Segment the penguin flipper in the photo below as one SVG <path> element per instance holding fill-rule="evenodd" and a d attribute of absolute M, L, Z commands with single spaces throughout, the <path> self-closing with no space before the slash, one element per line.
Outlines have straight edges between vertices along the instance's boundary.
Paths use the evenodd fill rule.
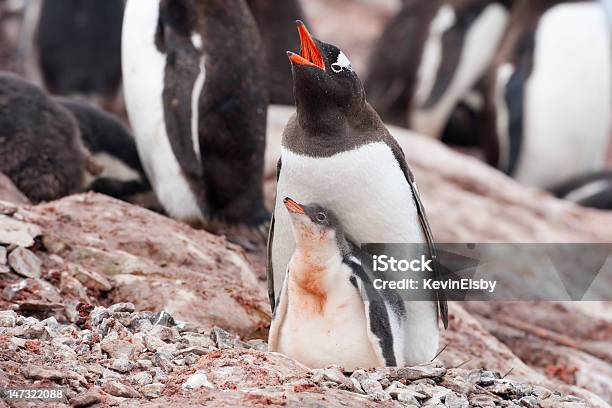
<path fill-rule="evenodd" d="M 439 260 L 433 235 L 431 228 L 427 219 L 426 213 L 420 197 L 414 176 L 408 166 L 402 149 L 394 138 L 390 136 L 392 141 L 391 146 L 393 152 L 402 170 L 411 189 L 423 233 L 426 239 L 431 258 L 433 259 L 433 272 L 435 280 L 440 277 L 440 271 Z M 445 329 L 448 329 L 448 308 L 446 294 L 442 289 L 437 290 L 438 312 L 442 320 Z"/>
<path fill-rule="evenodd" d="M 403 334 L 398 330 L 401 325 L 391 323 L 392 318 L 398 321 L 402 320 L 405 313 L 401 299 L 385 299 L 383 293 L 375 289 L 370 278 L 363 268 L 360 262 L 360 258 L 354 256 L 344 260 L 351 268 L 353 273 L 350 279 L 352 284 L 358 291 L 363 301 L 367 325 L 368 337 L 373 349 L 379 359 L 380 364 L 389 367 L 394 367 L 403 365 L 403 359 L 399 359 L 395 351 L 395 347 L 397 340 L 403 338 Z M 403 344 L 399 344 L 399 350 L 403 348 Z"/>
<path fill-rule="evenodd" d="M 275 311 L 275 304 L 274 275 L 272 260 L 272 250 L 274 235 L 274 230 L 275 222 L 274 211 L 272 211 L 270 226 L 267 243 L 266 270 L 267 276 L 268 294 L 273 314 Z M 277 165 L 277 171 L 276 180 L 278 184 L 278 182 L 282 165 L 282 158 L 279 158 Z M 276 194 L 275 198 L 274 202 L 276 202 Z"/>
<path fill-rule="evenodd" d="M 288 279 L 289 267 L 287 267 L 283 288 L 279 297 L 279 303 L 277 308 L 273 311 L 273 315 L 271 324 L 269 332 L 268 345 L 268 351 L 278 351 L 278 344 L 280 332 L 286 313 L 288 301 L 287 297 L 288 295 L 287 287 L 288 283 Z"/>

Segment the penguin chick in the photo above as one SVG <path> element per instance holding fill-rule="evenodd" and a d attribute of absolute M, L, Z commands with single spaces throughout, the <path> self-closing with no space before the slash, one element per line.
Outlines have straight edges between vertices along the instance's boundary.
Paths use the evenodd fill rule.
<path fill-rule="evenodd" d="M 290 217 L 296 248 L 287 268 L 285 282 L 270 330 L 269 343 L 270 351 L 277 351 L 293 358 L 312 368 L 321 368 L 334 364 L 349 369 L 368 367 L 395 366 L 394 335 L 390 318 L 388 311 L 392 306 L 375 290 L 360 264 L 359 250 L 348 242 L 336 216 L 328 210 L 318 205 L 302 205 L 286 197 L 283 202 Z M 395 306 L 401 308 L 402 302 L 394 302 Z"/>
<path fill-rule="evenodd" d="M 88 154 L 81 141 L 77 122 L 67 110 L 44 94 L 40 89 L 14 75 L 1 73 L 0 78 L 0 141 L 0 171 L 9 177 L 16 187 L 34 203 L 53 200 L 71 194 L 83 191 Z"/>
<path fill-rule="evenodd" d="M 151 188 L 147 180 L 139 158 L 135 142 L 129 131 L 118 119 L 89 103 L 79 100 L 60 97 L 53 98 L 73 114 L 77 120 L 84 145 L 92 153 L 94 161 L 102 166 L 102 171 L 92 179 L 88 180 L 87 189 L 127 201 L 132 202 L 135 195 L 149 192 Z"/>

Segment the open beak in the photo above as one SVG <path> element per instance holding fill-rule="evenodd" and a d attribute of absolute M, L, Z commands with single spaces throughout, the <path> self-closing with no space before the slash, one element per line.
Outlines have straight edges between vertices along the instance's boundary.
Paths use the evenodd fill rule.
<path fill-rule="evenodd" d="M 301 51 L 299 55 L 289 51 L 287 53 L 290 60 L 293 64 L 302 65 L 308 65 L 317 67 L 325 71 L 325 64 L 321 53 L 303 22 L 299 20 L 296 21 L 301 44 Z"/>
<path fill-rule="evenodd" d="M 284 204 L 289 212 L 289 213 L 296 214 L 304 214 L 304 210 L 299 204 L 288 197 L 286 197 L 283 201 Z"/>

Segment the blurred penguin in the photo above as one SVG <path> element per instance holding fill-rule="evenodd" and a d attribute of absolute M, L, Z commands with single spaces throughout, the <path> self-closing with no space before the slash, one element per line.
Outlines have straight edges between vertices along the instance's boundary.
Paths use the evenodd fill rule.
<path fill-rule="evenodd" d="M 296 18 L 304 21 L 304 13 L 298 0 L 284 0 L 280 2 L 273 0 L 246 0 L 258 25 L 267 59 L 268 86 L 271 104 L 294 105 L 292 78 L 291 72 L 286 69 L 287 65 L 286 51 L 298 48 L 299 43 L 294 34 Z"/>
<path fill-rule="evenodd" d="M 482 144 L 487 161 L 526 185 L 547 188 L 584 173 L 602 170 L 605 159 L 607 146 L 609 142 L 612 98 L 612 48 L 610 30 L 604 7 L 598 0 L 543 0 L 539 1 L 521 0 L 515 4 L 508 29 L 485 80 L 485 103 L 482 136 Z"/>
<path fill-rule="evenodd" d="M 576 177 L 553 188 L 552 191 L 557 197 L 568 200 L 580 205 L 605 210 L 612 210 L 612 170 L 607 170 Z"/>
<path fill-rule="evenodd" d="M 30 0 L 25 18 L 22 42 L 22 47 L 26 53 L 30 54 L 28 75 L 37 81 L 41 81 L 49 92 L 58 95 L 77 95 L 85 97 L 109 109 L 113 109 L 121 82 L 121 31 L 123 16 L 124 0 Z"/>
<path fill-rule="evenodd" d="M 143 166 L 162 206 L 170 216 L 183 221 L 202 225 L 212 231 L 234 235 L 238 240 L 261 239 L 267 230 L 270 217 L 263 204 L 263 176 L 266 116 L 268 102 L 264 53 L 255 22 L 244 0 L 129 0 L 126 7 L 122 46 L 124 85 L 127 109 Z"/>
<path fill-rule="evenodd" d="M 142 201 L 152 191 L 144 173 L 138 154 L 135 141 L 129 131 L 118 119 L 87 102 L 63 97 L 57 97 L 53 99 L 73 114 L 77 121 L 83 143 L 90 153 L 97 164 L 102 167 L 101 172 L 94 177 L 90 176 L 86 180 L 86 189 L 105 194 L 125 201 L 143 204 L 148 207 L 156 206 Z M 146 200 L 152 200 L 148 196 Z"/>
<path fill-rule="evenodd" d="M 10 178 L 17 188 L 34 203 L 53 200 L 71 194 L 84 191 L 87 176 L 97 173 L 98 169 L 93 166 L 86 149 L 82 143 L 77 122 L 71 113 L 46 95 L 37 87 L 11 74 L 0 73 L 0 141 L 0 171 Z"/>
<path fill-rule="evenodd" d="M 456 104 L 465 96 L 481 77 L 492 60 L 507 23 L 511 0 L 405 0 L 401 10 L 388 24 L 369 60 L 367 76 L 365 82 L 368 98 L 384 120 L 390 123 L 411 128 L 419 132 L 439 139 Z"/>

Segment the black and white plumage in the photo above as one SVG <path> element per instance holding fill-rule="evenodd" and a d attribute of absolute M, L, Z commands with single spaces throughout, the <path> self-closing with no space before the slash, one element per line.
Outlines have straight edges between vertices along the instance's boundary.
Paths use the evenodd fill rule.
<path fill-rule="evenodd" d="M 395 355 L 401 350 L 403 333 L 398 328 L 405 312 L 401 299 L 385 299 L 381 293 L 375 289 L 369 277 L 362 267 L 359 250 L 347 241 L 337 217 L 330 211 L 316 204 L 302 205 L 286 197 L 283 201 L 290 216 L 296 249 L 286 270 L 284 285 L 270 330 L 269 341 L 270 351 L 277 351 L 294 358 L 312 368 L 321 368 L 336 364 L 348 369 L 369 367 L 396 366 L 402 358 Z"/>
<path fill-rule="evenodd" d="M 488 162 L 524 184 L 542 188 L 549 188 L 571 178 L 603 168 L 611 128 L 612 82 L 612 46 L 610 29 L 603 4 L 595 0 L 545 0 L 537 2 L 522 0 L 515 3 L 507 30 L 498 51 L 484 81 L 484 104 L 482 144 Z"/>
<path fill-rule="evenodd" d="M 162 206 L 170 216 L 185 221 L 204 224 L 207 228 L 215 230 L 229 226 L 246 226 L 256 230 L 270 220 L 264 207 L 262 187 L 267 99 L 265 65 L 262 47 L 255 23 L 244 0 L 204 0 L 129 0 L 126 7 L 122 42 L 124 87 L 127 107 L 143 166 Z"/>
<path fill-rule="evenodd" d="M 560 184 L 550 190 L 558 197 L 586 207 L 590 207 L 605 210 L 612 210 L 612 170 L 606 170 L 604 171 L 581 175 Z"/>
<path fill-rule="evenodd" d="M 77 121 L 84 146 L 88 149 L 97 165 L 102 167 L 101 172 L 94 177 L 87 177 L 87 189 L 131 202 L 140 195 L 149 193 L 151 189 L 143 170 L 138 154 L 135 141 L 126 126 L 112 115 L 85 101 L 55 96 L 54 100 L 70 111 Z"/>
<path fill-rule="evenodd" d="M 505 29 L 512 0 L 409 0 L 404 2 L 402 8 L 387 25 L 369 60 L 365 86 L 370 102 L 386 122 L 407 127 L 426 135 L 440 138 L 449 119 L 458 102 L 465 97 L 485 72 L 494 56 Z"/>
<path fill-rule="evenodd" d="M 302 46 L 301 55 L 289 53 L 292 64 L 297 112 L 290 120 L 283 135 L 278 175 L 277 196 L 268 245 L 268 284 L 273 308 L 282 289 L 286 268 L 295 249 L 290 220 L 282 201 L 283 197 L 290 196 L 301 202 L 316 202 L 333 212 L 338 216 L 348 238 L 356 245 L 372 242 L 426 243 L 430 253 L 435 254 L 433 238 L 416 186 L 401 149 L 375 112 L 365 100 L 364 90 L 346 55 L 334 46 L 312 39 L 303 24 L 298 24 Z M 405 302 L 406 316 L 401 322 L 401 330 L 405 335 L 398 365 L 420 363 L 432 358 L 437 351 L 438 339 L 437 302 Z M 439 298 L 439 309 L 446 325 L 446 303 L 441 292 Z"/>

